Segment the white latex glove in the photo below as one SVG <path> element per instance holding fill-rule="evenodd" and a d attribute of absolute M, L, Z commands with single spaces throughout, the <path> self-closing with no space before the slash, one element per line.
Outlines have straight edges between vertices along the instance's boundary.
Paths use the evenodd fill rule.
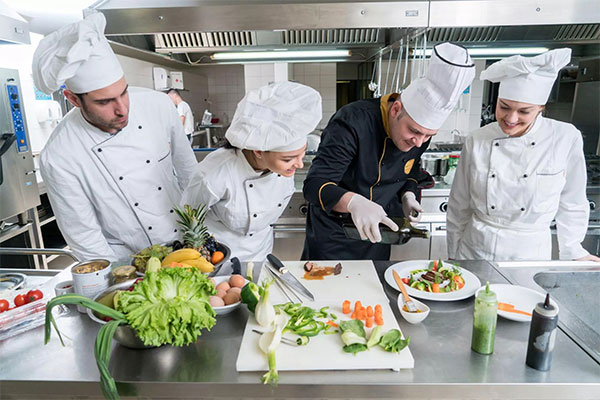
<path fill-rule="evenodd" d="M 403 194 L 402 199 L 402 207 L 405 217 L 411 222 L 417 222 L 421 220 L 421 216 L 424 211 L 419 203 L 416 199 L 416 195 L 412 192 L 408 191 Z M 412 215 L 417 213 L 416 217 Z"/>
<path fill-rule="evenodd" d="M 358 194 L 354 194 L 348 203 L 347 208 L 351 215 L 353 221 L 359 232 L 361 239 L 369 239 L 372 243 L 376 243 L 382 240 L 379 228 L 379 223 L 383 223 L 395 231 L 399 229 L 397 225 L 389 218 L 383 208 L 378 204 L 369 200 Z"/>

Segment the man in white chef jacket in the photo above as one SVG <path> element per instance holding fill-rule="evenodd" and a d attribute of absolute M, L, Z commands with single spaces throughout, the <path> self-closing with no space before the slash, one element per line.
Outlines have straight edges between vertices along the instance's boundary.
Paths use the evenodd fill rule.
<path fill-rule="evenodd" d="M 62 28 L 43 39 L 34 53 L 33 66 L 34 83 L 38 89 L 49 94 L 66 85 L 65 95 L 75 107 L 64 118 L 54 131 L 41 153 L 40 169 L 57 222 L 68 245 L 80 259 L 103 258 L 111 260 L 126 259 L 144 247 L 178 238 L 177 225 L 173 207 L 179 204 L 182 192 L 195 170 L 197 163 L 184 133 L 180 118 L 167 95 L 148 89 L 128 87 L 121 67 L 104 36 L 105 18 L 101 13 L 96 13 L 79 22 Z"/>
<path fill-rule="evenodd" d="M 191 136 L 194 131 L 194 117 L 191 109 L 188 103 L 183 100 L 178 90 L 176 89 L 169 89 L 167 93 L 169 97 L 172 101 L 175 106 L 180 117 L 182 123 L 184 127 L 184 131 L 187 137 L 191 140 Z"/>

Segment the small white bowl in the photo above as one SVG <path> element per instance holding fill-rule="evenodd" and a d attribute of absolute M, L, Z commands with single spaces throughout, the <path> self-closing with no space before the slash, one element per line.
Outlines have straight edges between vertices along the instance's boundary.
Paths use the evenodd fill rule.
<path fill-rule="evenodd" d="M 241 305 L 241 300 L 238 302 L 220 307 L 213 307 L 217 315 L 222 315 L 230 313 L 236 309 Z M 231 276 L 230 274 L 225 276 L 216 276 L 211 278 L 215 281 L 215 286 L 216 286 L 223 282 L 228 282 Z M 245 283 L 246 285 L 249 281 L 244 278 Z"/>
<path fill-rule="evenodd" d="M 412 324 L 416 324 L 422 322 L 428 315 L 431 309 L 425 304 L 416 299 L 412 298 L 411 299 L 417 308 L 420 312 L 411 313 L 403 310 L 404 303 L 404 299 L 401 293 L 398 297 L 397 303 L 401 314 L 406 321 Z"/>

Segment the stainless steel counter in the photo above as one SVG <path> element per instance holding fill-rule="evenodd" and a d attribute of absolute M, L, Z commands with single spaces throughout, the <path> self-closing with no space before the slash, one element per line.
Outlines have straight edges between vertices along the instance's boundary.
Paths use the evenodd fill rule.
<path fill-rule="evenodd" d="M 260 384 L 261 373 L 237 373 L 234 366 L 248 312 L 243 307 L 228 315 L 219 316 L 212 331 L 204 333 L 195 344 L 185 348 L 165 347 L 149 350 L 132 350 L 116 345 L 113 349 L 110 368 L 122 395 L 158 398 L 236 397 L 253 398 L 488 398 L 517 398 L 574 399 L 597 398 L 600 391 L 600 366 L 561 330 L 557 336 L 551 371 L 541 372 L 524 365 L 529 325 L 499 318 L 496 332 L 495 353 L 489 357 L 470 351 L 473 299 L 445 303 L 427 302 L 432 310 L 428 318 L 420 325 L 410 325 L 399 316 L 396 304 L 397 292 L 383 283 L 404 334 L 411 337 L 410 349 L 415 359 L 415 369 L 396 371 L 345 371 L 281 372 L 279 385 L 275 388 Z M 34 398 L 101 397 L 98 374 L 93 355 L 93 343 L 99 326 L 85 316 L 75 313 L 56 320 L 60 329 L 69 339 L 63 348 L 54 332 L 50 344 L 43 346 L 43 327 L 0 342 L 0 392 L 3 398 Z M 476 274 L 482 282 L 507 283 L 506 279 L 488 262 L 463 262 L 462 266 Z M 381 280 L 390 262 L 375 262 Z"/>

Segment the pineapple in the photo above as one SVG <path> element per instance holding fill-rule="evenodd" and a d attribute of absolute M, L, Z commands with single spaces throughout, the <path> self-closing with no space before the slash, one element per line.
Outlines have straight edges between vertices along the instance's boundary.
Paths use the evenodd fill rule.
<path fill-rule="evenodd" d="M 183 231 L 183 237 L 184 247 L 192 248 L 200 252 L 205 259 L 210 261 L 211 257 L 211 253 L 205 246 L 206 241 L 210 236 L 204 222 L 207 210 L 205 206 L 201 204 L 196 208 L 192 208 L 191 206 L 186 204 L 183 209 L 177 207 L 173 207 L 180 219 L 177 221 Z"/>

